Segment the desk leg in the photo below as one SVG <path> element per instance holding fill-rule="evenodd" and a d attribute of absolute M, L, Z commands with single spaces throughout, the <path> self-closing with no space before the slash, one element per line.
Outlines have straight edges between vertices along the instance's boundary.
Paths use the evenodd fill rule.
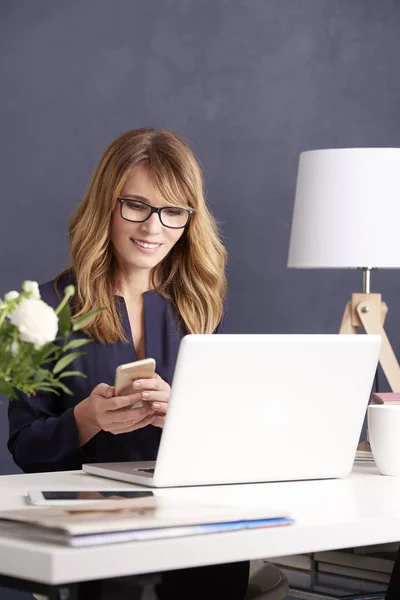
<path fill-rule="evenodd" d="M 400 596 L 400 549 L 397 554 L 393 570 L 391 576 L 386 595 L 384 600 L 398 600 Z"/>

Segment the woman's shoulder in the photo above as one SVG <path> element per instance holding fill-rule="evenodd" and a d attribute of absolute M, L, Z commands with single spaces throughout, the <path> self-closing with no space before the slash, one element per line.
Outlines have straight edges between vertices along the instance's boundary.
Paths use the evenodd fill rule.
<path fill-rule="evenodd" d="M 73 274 L 72 270 L 68 270 L 61 273 L 61 275 L 52 280 L 43 283 L 39 285 L 39 289 L 42 300 L 53 308 L 57 307 L 64 295 L 64 290 L 66 286 L 75 283 L 75 278 Z"/>

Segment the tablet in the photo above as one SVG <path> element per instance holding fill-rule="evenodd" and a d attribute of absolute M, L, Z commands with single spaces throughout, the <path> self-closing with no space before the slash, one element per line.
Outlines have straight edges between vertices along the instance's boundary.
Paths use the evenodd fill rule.
<path fill-rule="evenodd" d="M 30 504 L 37 506 L 74 504 L 97 500 L 114 499 L 139 498 L 148 497 L 153 495 L 152 491 L 116 490 L 83 490 L 47 491 L 28 491 L 28 500 Z"/>

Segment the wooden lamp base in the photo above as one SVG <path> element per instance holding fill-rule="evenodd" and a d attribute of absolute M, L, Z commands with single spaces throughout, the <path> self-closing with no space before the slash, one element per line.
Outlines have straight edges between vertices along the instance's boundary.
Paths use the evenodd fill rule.
<path fill-rule="evenodd" d="M 382 336 L 382 346 L 379 360 L 390 387 L 393 392 L 400 392 L 400 367 L 386 333 L 384 329 L 384 323 L 388 309 L 386 303 L 382 301 L 381 294 L 373 293 L 354 293 L 351 300 L 346 305 L 339 333 L 342 334 L 356 334 L 359 327 L 363 326 L 367 334 L 377 334 Z"/>
<path fill-rule="evenodd" d="M 351 300 L 346 305 L 339 333 L 342 334 L 356 334 L 359 327 L 363 326 L 367 334 L 379 334 L 382 338 L 382 345 L 379 361 L 390 386 L 393 392 L 400 392 L 400 368 L 397 360 L 386 333 L 383 327 L 388 309 L 386 303 L 382 301 L 381 294 L 373 293 L 354 293 Z M 358 450 L 371 451 L 367 433 L 367 440 L 359 444 Z"/>

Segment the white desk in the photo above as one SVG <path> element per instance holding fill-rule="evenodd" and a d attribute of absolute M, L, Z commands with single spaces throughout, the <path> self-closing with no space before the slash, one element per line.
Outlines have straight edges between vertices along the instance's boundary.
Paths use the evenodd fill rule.
<path fill-rule="evenodd" d="M 349 478 L 334 480 L 170 489 L 157 491 L 159 494 L 197 500 L 246 506 L 261 506 L 267 509 L 283 509 L 289 511 L 297 521 L 295 525 L 282 528 L 211 534 L 190 537 L 118 544 L 78 549 L 44 543 L 37 543 L 0 536 L 0 574 L 20 579 L 52 585 L 146 573 L 194 566 L 233 562 L 242 560 L 398 541 L 400 540 L 400 478 L 381 477 L 373 466 L 357 466 Z M 23 497 L 29 489 L 57 490 L 80 489 L 124 489 L 140 487 L 87 475 L 80 471 L 4 476 L 0 477 L 0 509 L 24 506 Z"/>

